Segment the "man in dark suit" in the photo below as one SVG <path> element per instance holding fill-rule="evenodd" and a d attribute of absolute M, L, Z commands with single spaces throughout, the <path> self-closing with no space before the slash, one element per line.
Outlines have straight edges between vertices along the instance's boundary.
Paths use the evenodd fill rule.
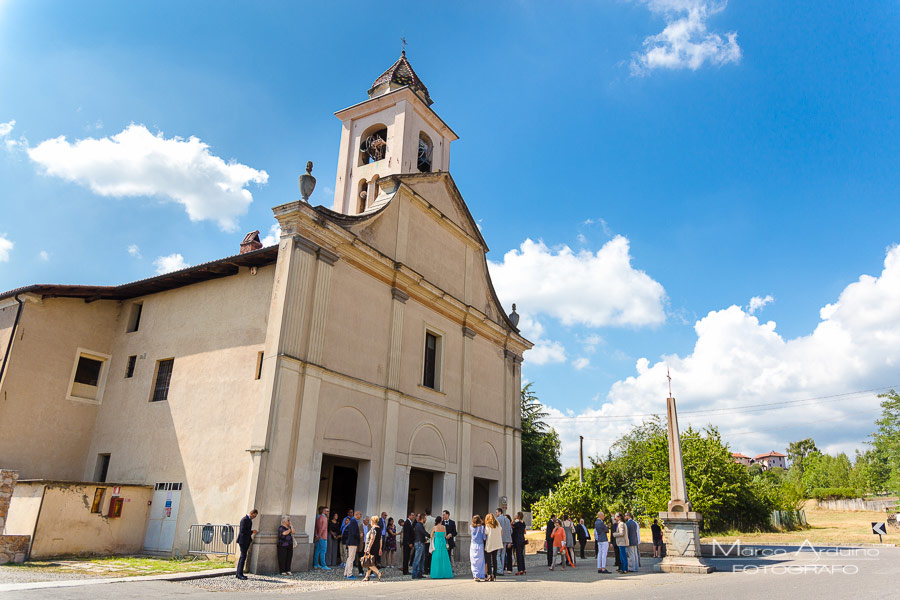
<path fill-rule="evenodd" d="M 590 540 L 590 535 L 587 529 L 583 518 L 580 518 L 578 524 L 575 528 L 575 535 L 580 547 L 580 557 L 582 560 L 586 559 L 585 554 L 585 547 L 588 540 Z"/>
<path fill-rule="evenodd" d="M 246 580 L 247 578 L 244 574 L 244 568 L 247 556 L 252 540 L 252 535 L 256 534 L 258 530 L 252 529 L 252 521 L 258 514 L 257 509 L 252 509 L 249 513 L 242 518 L 239 525 L 239 532 L 236 540 L 240 550 L 240 556 L 237 563 L 236 570 L 236 578 L 240 580 Z"/>
<path fill-rule="evenodd" d="M 555 515 L 551 515 L 547 524 L 545 536 L 545 541 L 547 552 L 547 557 L 548 567 L 553 567 L 553 544 L 552 535 L 555 524 Z"/>
<path fill-rule="evenodd" d="M 412 551 L 414 539 L 413 529 L 415 520 L 415 513 L 410 512 L 403 526 L 403 575 L 409 575 L 409 569 L 412 558 Z"/>
<path fill-rule="evenodd" d="M 442 522 L 446 529 L 446 535 L 448 542 L 448 546 L 449 556 L 451 563 L 454 561 L 454 553 L 453 551 L 456 545 L 455 540 L 458 534 L 456 523 L 450 517 L 450 511 L 444 510 L 442 514 L 443 521 Z"/>

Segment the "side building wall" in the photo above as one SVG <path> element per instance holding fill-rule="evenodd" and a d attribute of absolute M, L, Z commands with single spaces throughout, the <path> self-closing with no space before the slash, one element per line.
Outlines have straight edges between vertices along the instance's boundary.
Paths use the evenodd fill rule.
<path fill-rule="evenodd" d="M 18 471 L 21 479 L 82 479 L 83 468 L 99 406 L 95 402 L 67 398 L 79 349 L 108 355 L 120 314 L 120 306 L 117 302 L 101 301 L 87 303 L 80 299 L 54 298 L 25 302 L 0 390 L 0 423 L 15 423 L 14 427 L 4 428 L 4 434 L 0 436 L 0 466 Z M 13 306 L 0 313 L 0 318 L 10 326 L 17 307 Z"/>
<path fill-rule="evenodd" d="M 81 471 L 90 480 L 99 454 L 109 454 L 109 480 L 150 484 L 173 481 L 182 484 L 175 528 L 174 550 L 177 555 L 187 551 L 189 525 L 207 523 L 237 523 L 245 511 L 248 496 L 250 467 L 250 432 L 253 422 L 253 409 L 248 409 L 263 391 L 263 381 L 257 378 L 259 353 L 263 350 L 275 266 L 266 266 L 252 276 L 247 268 L 241 268 L 238 274 L 134 299 L 143 304 L 140 328 L 133 333 L 118 332 L 110 348 L 112 366 L 104 400 L 97 417 L 95 430 Z M 167 400 L 151 402 L 159 360 L 174 359 Z M 134 373 L 129 379 L 124 376 L 129 356 L 138 356 Z"/>

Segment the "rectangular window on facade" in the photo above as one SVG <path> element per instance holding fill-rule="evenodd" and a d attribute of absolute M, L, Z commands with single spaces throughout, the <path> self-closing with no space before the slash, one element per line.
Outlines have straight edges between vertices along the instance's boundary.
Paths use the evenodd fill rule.
<path fill-rule="evenodd" d="M 94 480 L 98 482 L 106 482 L 110 459 L 110 454 L 106 453 L 107 454 L 98 454 L 97 463 L 96 463 Z"/>
<path fill-rule="evenodd" d="M 262 379 L 261 378 L 263 363 L 263 352 L 258 352 L 256 368 L 255 377 L 256 380 Z"/>
<path fill-rule="evenodd" d="M 167 400 L 174 362 L 174 359 L 165 359 L 157 362 L 156 374 L 151 402 L 163 401 Z"/>
<path fill-rule="evenodd" d="M 109 356 L 104 354 L 89 351 L 77 348 L 70 384 L 67 393 L 67 399 L 99 404 L 102 398 L 102 393 L 106 379 L 107 365 Z"/>
<path fill-rule="evenodd" d="M 125 378 L 132 378 L 134 374 L 136 364 L 137 356 L 133 355 L 128 357 L 128 360 L 126 368 Z"/>
<path fill-rule="evenodd" d="M 425 339 L 423 385 L 434 390 L 438 390 L 440 385 L 440 350 L 441 338 L 436 334 L 426 330 Z"/>
<path fill-rule="evenodd" d="M 142 312 L 142 303 L 132 303 L 130 310 L 127 328 L 126 332 L 134 332 L 138 331 L 140 324 Z"/>
<path fill-rule="evenodd" d="M 99 487 L 96 488 L 90 512 L 100 514 L 98 513 L 102 513 L 102 501 L 104 493 L 106 488 Z"/>

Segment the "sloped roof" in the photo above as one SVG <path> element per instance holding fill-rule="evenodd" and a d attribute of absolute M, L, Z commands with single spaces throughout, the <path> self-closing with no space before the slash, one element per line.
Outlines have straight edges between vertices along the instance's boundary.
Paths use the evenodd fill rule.
<path fill-rule="evenodd" d="M 433 103 L 428 92 L 427 88 L 415 72 L 406 57 L 405 50 L 401 52 L 400 58 L 374 81 L 371 88 L 368 93 L 372 97 L 377 88 L 385 84 L 394 84 L 398 86 L 407 86 L 414 91 L 420 94 L 423 100 L 429 105 Z"/>
<path fill-rule="evenodd" d="M 35 284 L 0 293 L 0 300 L 28 293 L 36 294 L 46 298 L 59 297 L 82 298 L 89 302 L 96 300 L 125 300 L 235 274 L 242 267 L 261 266 L 276 262 L 279 247 L 276 245 L 216 260 L 161 275 L 116 286 L 73 285 L 63 284 Z"/>
<path fill-rule="evenodd" d="M 773 451 L 772 452 L 763 454 L 759 454 L 754 458 L 757 459 L 769 457 L 779 457 L 786 458 L 786 455 Z"/>
<path fill-rule="evenodd" d="M 750 457 L 745 455 L 741 453 L 732 453 L 732 456 L 735 458 L 743 458 L 750 459 Z"/>

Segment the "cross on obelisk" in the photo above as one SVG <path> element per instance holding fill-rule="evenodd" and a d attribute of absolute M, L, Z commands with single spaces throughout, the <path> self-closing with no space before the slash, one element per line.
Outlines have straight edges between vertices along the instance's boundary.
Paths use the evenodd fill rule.
<path fill-rule="evenodd" d="M 667 427 L 670 487 L 670 499 L 666 512 L 660 512 L 658 516 L 664 525 L 667 539 L 667 553 L 665 558 L 656 565 L 656 569 L 663 572 L 698 573 L 709 573 L 716 570 L 701 558 L 700 553 L 699 524 L 702 518 L 700 514 L 693 511 L 687 495 L 675 400 L 671 388 L 672 377 L 667 366 L 667 375 L 669 390 L 667 401 Z"/>

